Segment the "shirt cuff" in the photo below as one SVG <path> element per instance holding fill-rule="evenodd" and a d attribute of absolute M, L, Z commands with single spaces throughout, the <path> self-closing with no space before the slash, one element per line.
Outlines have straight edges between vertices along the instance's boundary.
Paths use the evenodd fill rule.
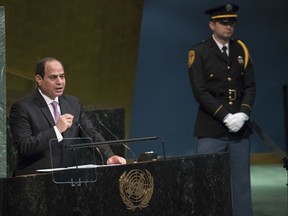
<path fill-rule="evenodd" d="M 54 126 L 54 130 L 56 134 L 58 142 L 62 141 L 63 140 L 63 136 L 62 135 L 56 126 Z"/>

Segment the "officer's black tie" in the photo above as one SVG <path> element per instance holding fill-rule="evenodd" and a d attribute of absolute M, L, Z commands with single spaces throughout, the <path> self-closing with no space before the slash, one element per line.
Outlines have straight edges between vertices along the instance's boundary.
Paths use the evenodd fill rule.
<path fill-rule="evenodd" d="M 226 57 L 224 58 L 228 58 L 227 51 L 227 47 L 225 46 L 222 47 L 223 55 Z"/>

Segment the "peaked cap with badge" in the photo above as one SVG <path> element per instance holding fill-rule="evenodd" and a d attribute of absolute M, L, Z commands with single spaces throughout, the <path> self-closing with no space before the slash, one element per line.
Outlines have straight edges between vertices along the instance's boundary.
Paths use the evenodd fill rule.
<path fill-rule="evenodd" d="M 228 4 L 222 5 L 217 7 L 211 8 L 205 11 L 205 15 L 206 14 L 210 15 L 211 20 L 218 19 L 234 19 L 236 20 L 238 16 L 236 13 L 239 9 L 239 6 L 235 4 L 230 3 Z"/>

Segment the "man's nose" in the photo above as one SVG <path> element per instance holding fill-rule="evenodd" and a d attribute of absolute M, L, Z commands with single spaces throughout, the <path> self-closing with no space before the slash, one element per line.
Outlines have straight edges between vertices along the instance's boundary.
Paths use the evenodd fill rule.
<path fill-rule="evenodd" d="M 63 78 L 59 76 L 58 76 L 56 80 L 57 85 L 59 82 L 59 84 L 63 82 Z"/>

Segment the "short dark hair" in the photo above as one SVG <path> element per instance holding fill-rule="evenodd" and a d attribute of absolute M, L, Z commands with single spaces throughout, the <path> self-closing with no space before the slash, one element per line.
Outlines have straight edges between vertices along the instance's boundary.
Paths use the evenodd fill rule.
<path fill-rule="evenodd" d="M 41 76 L 43 78 L 44 78 L 45 72 L 45 66 L 46 62 L 50 61 L 54 61 L 55 60 L 59 62 L 60 62 L 61 66 L 62 64 L 63 69 L 64 67 L 62 63 L 62 62 L 57 59 L 53 57 L 46 57 L 38 61 L 37 65 L 36 63 L 36 68 L 35 75 L 37 75 L 37 74 Z"/>

